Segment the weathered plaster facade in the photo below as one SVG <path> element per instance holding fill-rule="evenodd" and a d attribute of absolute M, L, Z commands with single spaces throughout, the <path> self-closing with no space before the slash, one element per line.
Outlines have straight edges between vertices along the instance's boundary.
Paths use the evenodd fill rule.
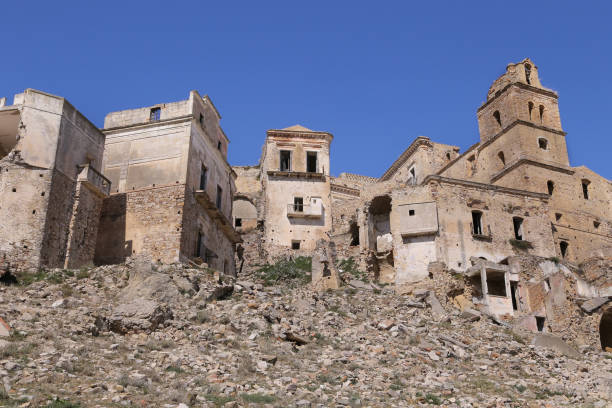
<path fill-rule="evenodd" d="M 107 153 L 104 158 L 104 171 L 114 184 L 110 199 L 105 200 L 101 221 L 101 228 L 95 262 L 102 263 L 121 262 L 133 254 L 147 254 L 154 260 L 167 263 L 199 258 L 220 271 L 234 274 L 234 244 L 240 240 L 232 226 L 232 198 L 236 190 L 235 181 L 236 175 L 227 162 L 227 148 L 229 141 L 219 125 L 220 116 L 209 98 L 192 91 L 187 100 L 107 114 L 105 128 Z"/>
<path fill-rule="evenodd" d="M 21 94 L 15 96 L 13 105 L 0 107 L 0 170 L 0 250 L 9 269 L 36 269 L 40 267 L 78 267 L 93 261 L 102 198 L 108 195 L 110 184 L 96 169 L 100 169 L 104 148 L 104 135 L 65 99 L 29 88 Z"/>

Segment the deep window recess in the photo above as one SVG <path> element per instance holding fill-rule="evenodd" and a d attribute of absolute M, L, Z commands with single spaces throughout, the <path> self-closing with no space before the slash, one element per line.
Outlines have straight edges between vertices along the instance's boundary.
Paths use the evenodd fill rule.
<path fill-rule="evenodd" d="M 482 212 L 478 211 L 472 211 L 472 233 L 475 235 L 481 235 L 483 234 L 482 223 Z"/>
<path fill-rule="evenodd" d="M 554 182 L 550 180 L 548 181 L 547 182 L 547 186 L 548 194 L 551 195 L 553 194 L 554 188 Z"/>
<path fill-rule="evenodd" d="M 281 150 L 280 153 L 280 171 L 291 171 L 291 151 Z"/>
<path fill-rule="evenodd" d="M 538 144 L 540 149 L 547 150 L 548 143 L 547 139 L 543 138 L 538 138 Z"/>
<path fill-rule="evenodd" d="M 220 210 L 221 209 L 222 203 L 222 197 L 223 191 L 221 187 L 217 185 L 216 207 Z"/>
<path fill-rule="evenodd" d="M 589 193 L 588 188 L 590 183 L 591 182 L 583 178 L 582 183 L 583 198 L 588 200 L 589 198 Z"/>
<path fill-rule="evenodd" d="M 494 117 L 496 121 L 500 127 L 502 126 L 500 113 L 499 111 L 495 111 L 493 114 Z"/>
<path fill-rule="evenodd" d="M 505 157 L 503 152 L 501 150 L 498 154 L 498 156 L 503 166 L 505 166 Z"/>
<path fill-rule="evenodd" d="M 235 221 L 235 227 L 241 227 L 242 225 L 242 219 L 240 218 L 236 218 Z"/>
<path fill-rule="evenodd" d="M 201 169 L 200 179 L 199 188 L 200 190 L 204 190 L 206 189 L 207 175 L 207 168 L 203 165 L 202 164 Z"/>
<path fill-rule="evenodd" d="M 505 272 L 486 271 L 486 277 L 488 292 L 489 295 L 506 297 L 507 295 L 506 291 L 505 278 Z"/>
<path fill-rule="evenodd" d="M 545 324 L 545 317 L 536 316 L 535 319 L 536 319 L 537 329 L 540 332 L 542 332 L 544 328 Z"/>
<path fill-rule="evenodd" d="M 307 167 L 306 171 L 310 173 L 316 173 L 317 171 L 317 152 L 307 152 Z"/>
<path fill-rule="evenodd" d="M 222 143 L 219 141 L 218 140 L 217 148 L 220 152 L 222 149 Z"/>
<path fill-rule="evenodd" d="M 518 240 L 523 240 L 523 219 L 519 217 L 513 217 L 513 223 L 515 239 Z"/>
<path fill-rule="evenodd" d="M 150 121 L 159 121 L 161 117 L 161 108 L 152 108 L 150 111 Z"/>
<path fill-rule="evenodd" d="M 304 208 L 303 202 L 303 198 L 301 197 L 294 197 L 294 204 L 293 209 L 294 207 L 294 212 L 303 212 Z"/>
<path fill-rule="evenodd" d="M 300 241 L 294 241 L 296 240 L 292 241 L 291 246 L 292 250 L 299 250 L 300 248 Z"/>
<path fill-rule="evenodd" d="M 512 300 L 513 310 L 518 310 L 518 282 L 512 281 L 510 282 L 511 294 Z"/>
<path fill-rule="evenodd" d="M 540 122 L 543 123 L 543 121 L 544 109 L 545 109 L 543 105 L 541 105 L 539 106 Z"/>
<path fill-rule="evenodd" d="M 560 251 L 563 258 L 565 258 L 567 255 L 569 243 L 565 241 L 561 241 L 560 244 Z"/>
<path fill-rule="evenodd" d="M 409 182 L 410 184 L 415 185 L 416 183 L 416 171 L 415 167 L 411 167 L 413 168 L 410 168 L 409 173 L 410 177 Z"/>
<path fill-rule="evenodd" d="M 409 216 L 413 216 L 415 215 L 415 211 L 414 209 L 410 209 L 409 212 Z"/>
<path fill-rule="evenodd" d="M 350 246 L 356 246 L 360 245 L 359 236 L 359 227 L 356 222 L 351 222 L 350 225 L 351 241 Z"/>
<path fill-rule="evenodd" d="M 200 114 L 199 117 L 199 123 L 201 127 L 204 127 L 204 118 L 203 114 Z"/>
<path fill-rule="evenodd" d="M 529 102 L 528 104 L 529 118 L 531 121 L 532 119 L 532 113 L 534 106 L 533 102 Z"/>
<path fill-rule="evenodd" d="M 525 75 L 527 84 L 531 84 L 531 77 L 530 79 L 531 72 L 531 68 L 530 64 L 525 64 L 524 69 L 525 67 Z"/>

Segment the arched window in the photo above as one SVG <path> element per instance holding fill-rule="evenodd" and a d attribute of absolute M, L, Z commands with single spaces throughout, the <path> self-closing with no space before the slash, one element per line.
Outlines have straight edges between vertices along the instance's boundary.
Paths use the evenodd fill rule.
<path fill-rule="evenodd" d="M 547 139 L 543 138 L 538 138 L 538 145 L 540 149 L 547 150 L 547 147 L 548 143 Z"/>
<path fill-rule="evenodd" d="M 527 84 L 531 84 L 531 77 L 530 79 L 531 71 L 531 66 L 530 64 L 526 64 L 524 65 L 525 71 L 525 75 Z"/>
<path fill-rule="evenodd" d="M 554 190 L 554 182 L 550 180 L 548 181 L 547 182 L 548 195 L 552 195 Z"/>
<path fill-rule="evenodd" d="M 523 240 L 523 219 L 520 217 L 513 217 L 513 223 L 515 238 L 517 240 Z"/>
<path fill-rule="evenodd" d="M 498 156 L 503 166 L 504 165 L 505 167 L 505 159 L 504 154 L 501 150 L 498 154 Z"/>
<path fill-rule="evenodd" d="M 528 104 L 529 118 L 531 121 L 532 119 L 532 112 L 534 107 L 534 103 L 530 101 Z"/>
<path fill-rule="evenodd" d="M 493 114 L 494 117 L 500 127 L 501 127 L 501 118 L 500 113 L 499 111 L 495 111 Z"/>
<path fill-rule="evenodd" d="M 539 108 L 540 122 L 543 123 L 543 121 L 544 109 L 545 109 L 543 105 L 540 105 Z"/>
<path fill-rule="evenodd" d="M 586 179 L 583 179 L 582 182 L 582 187 L 583 195 L 584 199 L 588 200 L 589 198 L 589 189 L 590 181 Z"/>

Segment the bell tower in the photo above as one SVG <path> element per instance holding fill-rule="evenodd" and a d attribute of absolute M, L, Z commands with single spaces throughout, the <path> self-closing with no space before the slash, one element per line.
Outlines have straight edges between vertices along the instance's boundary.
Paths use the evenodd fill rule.
<path fill-rule="evenodd" d="M 543 87 L 540 82 L 537 66 L 528 58 L 520 62 L 508 65 L 504 74 L 494 81 L 488 92 L 487 100 L 477 111 L 481 143 L 482 147 L 489 145 L 488 150 L 492 161 L 498 160 L 501 167 L 523 158 L 568 166 L 569 162 L 564 132 L 561 125 L 558 103 L 558 94 L 554 91 Z"/>

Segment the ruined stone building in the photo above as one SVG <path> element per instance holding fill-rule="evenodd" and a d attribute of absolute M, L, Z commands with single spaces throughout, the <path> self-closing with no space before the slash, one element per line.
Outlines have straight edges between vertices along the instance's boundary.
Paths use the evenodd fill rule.
<path fill-rule="evenodd" d="M 228 139 L 219 124 L 220 116 L 209 97 L 202 97 L 195 91 L 191 91 L 188 100 L 111 113 L 106 116 L 103 132 L 106 136 L 104 163 L 104 173 L 112 182 L 111 196 L 104 201 L 101 219 L 95 261 L 99 264 L 123 262 L 126 258 L 135 254 L 144 254 L 159 262 L 166 263 L 200 259 L 219 271 L 234 274 L 234 246 L 240 239 L 232 227 L 232 199 L 236 190 L 235 183 L 236 175 L 227 161 Z"/>
<path fill-rule="evenodd" d="M 93 262 L 100 211 L 103 199 L 108 196 L 110 183 L 100 172 L 104 148 L 105 135 L 63 98 L 32 89 L 28 89 L 15 97 L 12 105 L 6 107 L 6 98 L 0 99 L 0 204 L 0 253 L 4 264 L 3 269 L 35 270 L 41 267 L 75 268 Z"/>

